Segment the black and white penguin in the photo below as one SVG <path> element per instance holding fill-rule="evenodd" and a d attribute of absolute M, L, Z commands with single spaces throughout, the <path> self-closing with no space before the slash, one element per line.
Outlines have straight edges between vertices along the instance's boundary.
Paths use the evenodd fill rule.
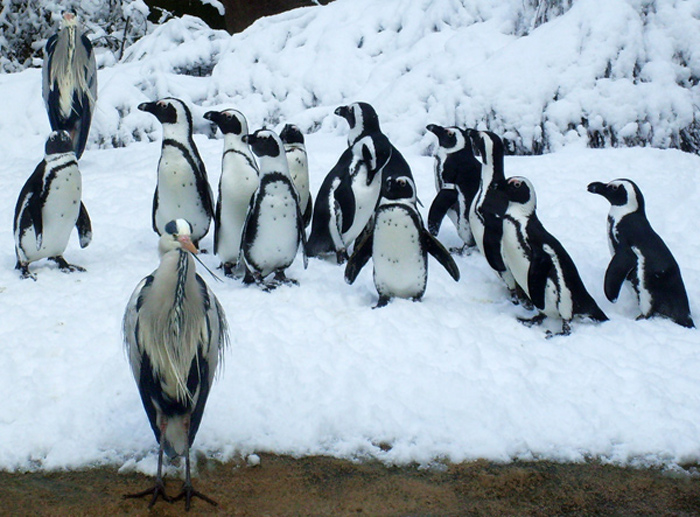
<path fill-rule="evenodd" d="M 260 184 L 251 201 L 243 231 L 242 242 L 242 252 L 246 269 L 245 283 L 261 283 L 265 289 L 272 289 L 281 284 L 298 284 L 285 276 L 285 270 L 294 262 L 300 243 L 305 250 L 306 240 L 297 191 L 290 177 L 283 144 L 278 135 L 271 130 L 261 129 L 245 138 L 258 158 L 260 170 Z M 274 273 L 274 279 L 270 282 L 265 283 L 265 278 Z M 307 254 L 303 253 L 304 267 L 307 268 Z"/>
<path fill-rule="evenodd" d="M 494 188 L 503 193 L 509 202 L 503 216 L 502 257 L 518 284 L 523 289 L 540 313 L 532 319 L 521 319 L 522 322 L 530 324 L 541 323 L 545 317 L 559 318 L 562 322 L 561 334 L 566 335 L 570 333 L 570 322 L 576 316 L 602 322 L 608 319 L 584 286 L 574 262 L 559 241 L 544 228 L 536 214 L 536 195 L 532 184 L 528 179 L 521 177 L 513 177 L 506 180 L 499 180 L 494 183 Z"/>
<path fill-rule="evenodd" d="M 214 253 L 219 257 L 226 276 L 233 277 L 238 264 L 241 248 L 241 235 L 250 202 L 259 184 L 259 170 L 253 154 L 244 138 L 248 133 L 248 125 L 245 116 L 234 108 L 221 111 L 209 111 L 203 116 L 217 125 L 224 135 L 224 145 L 221 174 L 218 187 L 218 195 L 214 219 Z"/>
<path fill-rule="evenodd" d="M 458 234 L 464 245 L 461 249 L 456 251 L 463 252 L 468 248 L 476 245 L 469 222 L 469 213 L 472 202 L 479 188 L 481 180 L 481 163 L 475 158 L 470 139 L 466 131 L 456 127 L 447 127 L 431 124 L 426 128 L 438 138 L 438 145 L 435 155 L 435 170 L 436 195 L 430 207 L 428 215 L 428 230 L 437 237 L 443 219 L 447 215 L 455 225 Z"/>
<path fill-rule="evenodd" d="M 87 211 L 81 200 L 82 181 L 70 134 L 64 130 L 52 132 L 45 145 L 45 158 L 38 165 L 23 187 L 16 204 L 13 228 L 17 261 L 15 268 L 20 271 L 23 278 L 37 279 L 28 269 L 29 264 L 40 259 L 47 258 L 57 263 L 60 269 L 65 272 L 86 271 L 81 267 L 67 263 L 62 255 L 66 248 L 73 226 L 77 228 L 81 248 L 87 247 L 92 237 L 91 222 Z"/>
<path fill-rule="evenodd" d="M 45 57 L 42 70 L 42 93 L 51 128 L 55 131 L 65 130 L 70 133 L 77 159 L 82 156 L 86 143 L 97 98 L 97 70 L 96 61 L 91 42 L 81 29 L 75 12 L 68 11 L 63 14 L 62 26 L 58 33 L 48 39 L 45 48 Z"/>
<path fill-rule="evenodd" d="M 662 239 L 652 228 L 646 216 L 644 198 L 638 186 L 630 179 L 617 179 L 608 183 L 594 182 L 588 185 L 588 191 L 605 197 L 611 204 L 608 220 L 608 239 L 612 257 L 605 274 L 604 289 L 607 298 L 613 303 L 617 300 L 624 280 L 629 280 L 636 294 L 642 317 L 649 318 L 656 315 L 668 318 L 680 325 L 690 328 L 694 327 L 686 291 L 678 264 Z"/>
<path fill-rule="evenodd" d="M 347 259 L 347 249 L 367 226 L 373 214 L 379 199 L 382 181 L 387 175 L 412 177 L 409 165 L 381 131 L 377 115 L 373 107 L 367 103 L 357 102 L 346 106 L 337 107 L 335 114 L 345 119 L 349 123 L 348 147 L 324 180 L 317 194 L 311 230 L 308 241 L 308 254 L 313 257 L 334 254 L 339 265 Z M 367 142 L 367 138 L 372 141 L 373 152 L 376 169 L 368 168 L 360 141 Z M 381 170 L 381 174 L 377 176 L 376 172 Z"/>
<path fill-rule="evenodd" d="M 460 277 L 459 269 L 450 254 L 435 237 L 426 230 L 416 205 L 417 199 L 413 179 L 409 177 L 388 177 L 383 182 L 381 198 L 371 228 L 358 242 L 346 266 L 345 279 L 351 285 L 367 262 L 372 256 L 374 272 L 374 282 L 380 297 L 375 308 L 385 306 L 393 297 L 406 298 L 416 301 L 421 299 L 426 290 L 428 271 L 428 254 L 432 254 L 457 282 Z"/>
<path fill-rule="evenodd" d="M 191 239 L 197 245 L 207 233 L 214 213 L 212 192 L 204 165 L 193 140 L 193 124 L 191 112 L 183 101 L 173 98 L 165 98 L 157 101 L 143 103 L 138 106 L 139 110 L 151 113 L 161 122 L 163 129 L 163 137 L 161 154 L 158 166 L 157 183 L 153 199 L 152 220 L 153 229 L 161 236 L 164 232 L 165 225 L 170 221 L 181 218 L 189 221 L 193 228 Z"/>
<path fill-rule="evenodd" d="M 522 303 L 525 307 L 530 306 L 530 302 L 519 287 L 501 256 L 502 221 L 501 216 L 508 206 L 508 201 L 503 193 L 492 187 L 493 183 L 505 179 L 504 170 L 504 148 L 502 140 L 495 133 L 468 129 L 467 133 L 470 139 L 475 157 L 481 164 L 481 174 L 480 183 L 469 210 L 469 224 L 476 245 L 491 267 L 505 283 L 513 303 Z"/>
<path fill-rule="evenodd" d="M 300 200 L 300 204 L 305 228 L 310 224 L 313 211 L 313 203 L 310 188 L 307 152 L 305 146 L 304 137 L 300 129 L 296 126 L 292 124 L 286 124 L 279 135 L 284 145 L 290 174 L 299 194 Z"/>

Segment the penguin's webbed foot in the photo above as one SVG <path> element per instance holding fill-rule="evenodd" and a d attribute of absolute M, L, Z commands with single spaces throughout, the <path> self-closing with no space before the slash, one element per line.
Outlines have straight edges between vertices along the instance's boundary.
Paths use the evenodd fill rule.
<path fill-rule="evenodd" d="M 61 255 L 53 257 L 49 257 L 49 259 L 55 262 L 58 266 L 61 271 L 66 273 L 75 272 L 86 272 L 86 269 L 80 266 L 68 263 Z"/>
<path fill-rule="evenodd" d="M 125 499 L 140 498 L 145 496 L 152 495 L 152 497 L 147 508 L 152 508 L 159 497 L 161 497 L 166 502 L 171 503 L 176 500 L 166 494 L 164 481 L 160 478 L 157 478 L 154 486 L 143 491 L 131 494 L 125 494 L 121 497 Z"/>
<path fill-rule="evenodd" d="M 225 277 L 236 279 L 234 278 L 240 278 L 240 274 L 235 271 L 238 269 L 238 264 L 229 262 L 219 264 L 219 269 L 223 269 Z"/>
<path fill-rule="evenodd" d="M 390 297 L 382 295 L 381 295 L 377 303 L 373 308 L 374 309 L 375 309 L 387 306 L 390 300 Z"/>
<path fill-rule="evenodd" d="M 15 267 L 16 270 L 20 271 L 20 278 L 23 279 L 31 279 L 35 281 L 37 280 L 37 277 L 29 271 L 28 266 L 30 265 L 21 263 L 18 261 Z"/>
<path fill-rule="evenodd" d="M 341 250 L 336 251 L 336 260 L 338 265 L 341 265 L 345 263 L 348 259 L 348 255 L 347 250 L 343 249 Z"/>
<path fill-rule="evenodd" d="M 540 313 L 530 318 L 517 317 L 518 321 L 527 327 L 531 327 L 535 325 L 539 325 L 543 322 L 546 317 L 545 313 Z"/>
<path fill-rule="evenodd" d="M 185 510 L 188 511 L 190 510 L 192 498 L 196 497 L 201 499 L 214 506 L 218 506 L 218 503 L 201 492 L 195 490 L 191 484 L 185 483 L 181 491 L 178 495 L 171 499 L 171 503 L 185 498 Z"/>
<path fill-rule="evenodd" d="M 562 328 L 560 332 L 554 333 L 550 330 L 546 330 L 546 339 L 550 339 L 556 336 L 567 336 L 571 334 L 571 327 L 569 321 L 565 320 L 562 320 Z"/>
<path fill-rule="evenodd" d="M 465 244 L 461 247 L 453 247 L 449 248 L 449 252 L 456 255 L 461 256 L 470 256 L 472 251 L 472 249 L 469 245 Z"/>
<path fill-rule="evenodd" d="M 509 289 L 510 300 L 513 305 L 521 305 L 525 310 L 531 310 L 535 307 L 523 289 L 518 285 L 513 289 Z"/>

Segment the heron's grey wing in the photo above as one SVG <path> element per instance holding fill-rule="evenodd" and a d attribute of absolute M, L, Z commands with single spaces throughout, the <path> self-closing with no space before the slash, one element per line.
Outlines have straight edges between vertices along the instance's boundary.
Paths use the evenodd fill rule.
<path fill-rule="evenodd" d="M 138 381 L 140 377 L 141 363 L 141 352 L 139 344 L 138 331 L 138 323 L 139 313 L 144 299 L 148 294 L 154 278 L 153 273 L 140 281 L 133 292 L 127 304 L 122 324 L 124 344 L 129 362 L 131 366 L 135 379 Z"/>
<path fill-rule="evenodd" d="M 228 326 L 225 314 L 223 308 L 214 293 L 201 276 L 197 274 L 196 278 L 200 285 L 204 303 L 206 326 L 207 324 L 206 334 L 209 338 L 208 342 L 204 344 L 203 355 L 211 366 L 209 373 L 209 383 L 211 383 L 217 368 L 216 368 L 223 356 L 223 352 L 229 343 Z"/>
<path fill-rule="evenodd" d="M 90 111 L 92 112 L 97 99 L 97 67 L 92 45 L 89 39 L 84 33 L 81 37 L 82 44 L 84 45 L 87 55 L 87 63 L 85 63 L 85 74 L 86 84 L 89 90 L 90 106 Z"/>
<path fill-rule="evenodd" d="M 48 106 L 49 93 L 50 89 L 49 79 L 50 75 L 50 69 L 53 58 L 53 52 L 54 52 L 58 35 L 55 34 L 49 38 L 45 46 L 44 61 L 42 68 L 42 95 L 46 106 Z"/>

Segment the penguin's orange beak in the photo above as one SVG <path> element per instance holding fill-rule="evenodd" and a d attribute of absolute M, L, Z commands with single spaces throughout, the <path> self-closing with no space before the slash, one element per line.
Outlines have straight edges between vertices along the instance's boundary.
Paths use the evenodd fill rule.
<path fill-rule="evenodd" d="M 187 235 L 182 235 L 178 237 L 178 241 L 179 241 L 183 249 L 184 249 L 194 254 L 198 254 L 198 250 L 192 242 L 189 236 Z"/>

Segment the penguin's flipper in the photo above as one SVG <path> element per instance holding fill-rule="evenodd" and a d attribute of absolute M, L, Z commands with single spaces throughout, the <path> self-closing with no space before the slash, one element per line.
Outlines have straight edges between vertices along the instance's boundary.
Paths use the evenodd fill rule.
<path fill-rule="evenodd" d="M 528 273 L 528 290 L 531 301 L 539 310 L 544 310 L 545 304 L 545 294 L 547 281 L 554 266 L 550 255 L 540 248 L 533 248 L 533 252 Z"/>
<path fill-rule="evenodd" d="M 306 238 L 304 219 L 299 206 L 297 202 L 297 226 L 299 230 L 299 237 L 301 244 L 302 250 L 303 264 L 305 270 L 308 266 L 308 258 L 306 250 L 307 248 L 307 236 Z"/>
<path fill-rule="evenodd" d="M 346 233 L 352 225 L 354 218 L 349 216 L 355 213 L 356 209 L 354 194 L 351 187 L 351 183 L 348 178 L 343 178 L 334 191 L 334 197 L 338 208 L 342 216 L 341 224 L 339 228 L 341 234 Z"/>
<path fill-rule="evenodd" d="M 460 277 L 460 271 L 454 260 L 448 250 L 441 244 L 439 240 L 428 232 L 424 232 L 423 235 L 425 249 L 443 266 L 455 281 L 459 281 Z"/>
<path fill-rule="evenodd" d="M 502 224 L 500 221 L 497 223 L 485 225 L 483 238 L 484 254 L 491 268 L 498 272 L 506 271 L 506 267 L 501 254 L 501 242 L 503 230 Z"/>
<path fill-rule="evenodd" d="M 81 248 L 87 247 L 90 243 L 92 239 L 92 230 L 90 217 L 83 203 L 81 201 L 79 213 L 76 223 L 76 227 L 78 232 L 79 240 Z"/>
<path fill-rule="evenodd" d="M 353 253 L 348 260 L 345 270 L 345 279 L 348 284 L 354 283 L 360 271 L 366 264 L 372 255 L 373 241 L 373 231 L 371 231 L 366 233 L 364 238 L 356 240 Z"/>
<path fill-rule="evenodd" d="M 219 192 L 218 194 L 214 217 L 214 254 L 218 254 L 218 246 L 220 230 L 221 220 L 221 188 L 219 188 Z"/>
<path fill-rule="evenodd" d="M 604 285 L 604 292 L 609 301 L 614 302 L 617 300 L 622 285 L 632 269 L 636 266 L 637 258 L 631 248 L 626 248 L 615 253 L 609 264 L 605 274 Z"/>
<path fill-rule="evenodd" d="M 37 250 L 41 249 L 43 237 L 42 203 L 38 194 L 36 194 L 31 196 L 28 202 L 28 210 L 34 230 Z"/>
<path fill-rule="evenodd" d="M 152 208 L 152 229 L 159 235 L 161 234 L 160 233 L 157 227 L 156 222 L 156 213 L 158 209 L 158 187 L 157 184 L 154 192 Z"/>
<path fill-rule="evenodd" d="M 437 194 L 430 207 L 428 217 L 428 231 L 434 236 L 438 235 L 441 224 L 449 209 L 457 203 L 458 203 L 458 194 L 456 190 L 443 188 Z"/>
<path fill-rule="evenodd" d="M 308 227 L 309 223 L 310 224 L 313 212 L 313 203 L 311 194 L 309 194 L 307 204 L 305 209 L 303 213 L 303 221 L 304 227 Z"/>

